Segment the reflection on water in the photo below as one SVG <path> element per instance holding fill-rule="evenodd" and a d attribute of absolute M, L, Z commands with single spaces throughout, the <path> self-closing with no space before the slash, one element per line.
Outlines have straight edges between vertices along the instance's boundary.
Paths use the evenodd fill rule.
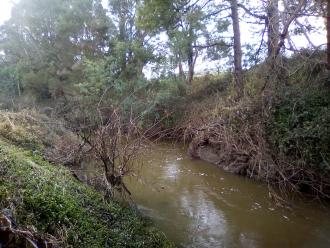
<path fill-rule="evenodd" d="M 138 172 L 138 177 L 127 178 L 126 182 L 141 212 L 153 219 L 156 225 L 171 239 L 178 245 L 184 247 L 330 247 L 330 217 L 329 210 L 319 204 L 297 205 L 294 211 L 277 208 L 269 201 L 267 192 L 264 185 L 256 183 L 248 179 L 223 172 L 215 166 L 202 161 L 192 160 L 187 157 L 184 149 L 166 144 L 162 144 L 154 148 L 144 156 L 145 164 Z"/>
<path fill-rule="evenodd" d="M 135 172 L 136 176 L 126 179 L 126 183 L 129 189 L 133 194 L 133 198 L 141 212 L 152 219 L 157 226 L 172 240 L 180 247 L 245 247 L 249 248 L 270 247 L 330 247 L 330 209 L 318 203 L 296 203 L 293 211 L 276 207 L 268 198 L 268 193 L 265 185 L 254 182 L 249 179 L 224 172 L 213 165 L 205 162 L 188 158 L 184 149 L 180 146 L 175 146 L 167 144 L 161 144 L 154 147 L 143 155 L 144 165 L 136 164 Z M 78 169 L 83 177 L 91 178 L 100 172 L 95 171 L 93 163 L 86 162 Z"/>

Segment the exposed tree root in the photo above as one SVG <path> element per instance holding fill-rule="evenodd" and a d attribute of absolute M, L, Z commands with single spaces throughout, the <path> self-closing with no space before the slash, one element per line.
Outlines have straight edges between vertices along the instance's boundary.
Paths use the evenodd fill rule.
<path fill-rule="evenodd" d="M 60 247 L 58 242 L 56 241 L 54 237 L 42 237 L 34 231 L 30 230 L 22 230 L 17 228 L 15 222 L 9 214 L 4 214 L 5 211 L 0 213 L 0 247 L 7 248 L 27 247 L 28 248 L 55 248 Z"/>
<path fill-rule="evenodd" d="M 263 112 L 260 104 L 255 103 L 250 105 L 238 106 L 237 109 L 231 111 L 231 116 L 225 116 L 219 117 L 212 122 L 188 132 L 195 133 L 188 150 L 189 155 L 194 158 L 199 158 L 213 163 L 227 171 L 265 182 L 271 186 L 279 189 L 282 194 L 287 195 L 292 195 L 292 192 L 299 193 L 303 192 L 314 196 L 318 198 L 325 198 L 330 199 L 330 172 L 319 173 L 312 165 L 305 163 L 293 161 L 277 152 L 268 142 L 264 124 L 268 114 Z M 272 198 L 279 202 L 280 196 L 275 197 L 275 191 L 271 192 Z M 254 113 L 260 113 L 258 116 Z"/>

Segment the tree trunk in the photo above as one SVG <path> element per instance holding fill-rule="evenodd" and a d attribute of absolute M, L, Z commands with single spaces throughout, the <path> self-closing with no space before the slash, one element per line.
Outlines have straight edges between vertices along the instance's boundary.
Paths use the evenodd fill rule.
<path fill-rule="evenodd" d="M 187 81 L 189 85 L 192 83 L 194 75 L 194 71 L 196 62 L 198 55 L 197 51 L 195 55 L 195 56 L 189 64 L 188 73 L 188 79 Z"/>
<path fill-rule="evenodd" d="M 243 94 L 243 86 L 244 88 L 243 81 L 242 60 L 242 52 L 240 34 L 240 30 L 238 12 L 238 7 L 237 0 L 231 0 L 231 16 L 233 24 L 234 42 L 234 72 L 235 82 L 237 89 L 238 95 L 240 98 Z"/>
<path fill-rule="evenodd" d="M 123 42 L 127 42 L 126 33 L 126 19 L 124 15 L 122 14 L 120 14 L 119 19 L 119 41 L 125 43 Z M 128 51 L 122 52 L 121 50 L 120 59 L 120 73 L 122 73 L 126 70 L 127 64 L 127 56 L 126 52 Z"/>
<path fill-rule="evenodd" d="M 17 87 L 18 95 L 20 98 L 21 94 L 21 90 L 20 81 L 18 78 L 17 83 Z"/>
<path fill-rule="evenodd" d="M 278 24 L 277 27 L 277 35 L 276 33 L 277 38 L 275 38 L 275 33 L 274 36 L 274 41 L 278 43 L 276 44 L 271 44 L 272 48 L 271 52 L 269 56 L 274 59 L 279 55 L 281 49 L 284 45 L 285 44 L 285 40 L 289 34 L 289 30 L 290 26 L 294 20 L 298 18 L 299 14 L 307 3 L 307 0 L 300 0 L 299 3 L 291 14 L 289 18 L 282 23 L 282 30 L 280 34 Z M 277 14 L 277 18 L 278 18 L 278 1 L 277 4 L 277 11 L 276 9 Z M 290 12 L 290 7 L 286 7 L 288 12 L 289 10 Z M 279 20 L 277 19 L 277 24 Z"/>
<path fill-rule="evenodd" d="M 190 85 L 192 82 L 194 75 L 194 70 L 191 64 L 189 67 L 188 74 L 188 78 L 187 83 Z"/>
<path fill-rule="evenodd" d="M 330 5 L 329 0 L 327 2 L 327 22 L 326 26 L 327 32 L 327 67 L 329 73 L 330 71 Z"/>
<path fill-rule="evenodd" d="M 268 48 L 268 57 L 275 57 L 275 53 L 276 53 L 279 42 L 279 17 L 278 0 L 268 0 L 267 7 L 267 22 L 268 40 L 267 44 Z"/>
<path fill-rule="evenodd" d="M 180 59 L 178 66 L 179 68 L 179 76 L 181 80 L 185 80 L 185 76 L 182 63 Z"/>
<path fill-rule="evenodd" d="M 197 49 L 194 49 L 192 43 L 190 43 L 187 48 L 188 64 L 188 75 L 187 82 L 190 86 L 192 82 L 193 81 L 195 66 L 198 55 L 198 53 Z M 186 37 L 189 39 L 194 36 L 194 32 L 190 25 L 188 32 L 189 30 L 189 37 Z"/>

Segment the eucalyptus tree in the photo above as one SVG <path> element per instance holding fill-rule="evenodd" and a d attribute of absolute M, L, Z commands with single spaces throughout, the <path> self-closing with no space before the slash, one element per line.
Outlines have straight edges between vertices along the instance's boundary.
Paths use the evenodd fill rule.
<path fill-rule="evenodd" d="M 184 78 L 189 85 L 193 79 L 197 58 L 202 54 L 205 49 L 217 47 L 222 47 L 224 44 L 223 39 L 219 37 L 219 33 L 211 33 L 209 30 L 210 26 L 222 27 L 226 31 L 228 27 L 228 22 L 221 18 L 219 14 L 223 9 L 221 4 L 214 1 L 204 0 L 145 0 L 139 10 L 139 23 L 143 29 L 152 34 L 166 32 L 168 39 L 168 46 L 170 50 L 172 58 L 178 69 L 180 77 Z M 185 78 L 184 70 L 186 67 L 188 72 Z"/>
<path fill-rule="evenodd" d="M 234 42 L 233 46 L 234 54 L 234 73 L 235 81 L 238 93 L 238 96 L 242 96 L 243 92 L 244 82 L 243 78 L 242 63 L 242 55 L 240 27 L 238 13 L 238 5 L 237 0 L 230 0 L 231 12 L 232 23 L 233 29 L 233 33 L 234 37 L 233 38 Z"/>
<path fill-rule="evenodd" d="M 110 17 L 115 25 L 114 37 L 109 42 L 110 42 L 108 55 L 112 60 L 113 66 L 117 69 L 113 72 L 119 77 L 127 81 L 139 78 L 143 75 L 143 68 L 149 61 L 153 59 L 153 51 L 152 47 L 148 42 L 148 38 L 146 33 L 136 25 L 136 21 L 137 9 L 140 2 L 139 0 L 109 0 Z"/>
<path fill-rule="evenodd" d="M 329 72 L 330 70 L 330 4 L 328 0 L 327 3 L 327 20 L 326 24 L 327 36 L 327 66 Z"/>
<path fill-rule="evenodd" d="M 238 6 L 242 8 L 248 15 L 257 20 L 256 24 L 264 25 L 262 36 L 261 45 L 266 44 L 267 50 L 267 58 L 275 58 L 280 54 L 281 50 L 286 49 L 296 51 L 292 36 L 301 33 L 303 33 L 309 44 L 314 46 L 309 37 L 317 27 L 308 19 L 311 17 L 316 17 L 321 16 L 318 6 L 320 1 L 308 0 L 262 0 L 258 6 L 253 6 L 253 1 L 247 1 L 243 3 L 239 3 Z M 264 37 L 267 37 L 267 42 L 264 41 Z M 303 25 L 302 23 L 302 18 L 305 18 Z M 257 52 L 261 52 L 259 48 Z"/>
<path fill-rule="evenodd" d="M 100 0 L 45 0 L 41 1 L 35 0 L 21 0 L 12 8 L 12 17 L 5 24 L 1 26 L 1 33 L 0 48 L 4 54 L 4 58 L 7 63 L 15 64 L 22 80 L 22 89 L 32 89 L 37 94 L 43 97 L 48 97 L 58 95 L 63 95 L 63 87 L 66 87 L 79 78 L 81 73 L 76 72 L 79 68 L 79 64 L 84 57 L 91 58 L 101 56 L 105 53 L 109 26 L 109 20 L 106 16 L 106 12 L 102 6 Z M 78 78 L 74 79 L 73 76 Z"/>

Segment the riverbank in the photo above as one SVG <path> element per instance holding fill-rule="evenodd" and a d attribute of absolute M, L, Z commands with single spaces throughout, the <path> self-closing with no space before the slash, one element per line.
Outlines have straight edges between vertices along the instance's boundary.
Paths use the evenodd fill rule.
<path fill-rule="evenodd" d="M 133 210 L 123 206 L 110 199 L 105 200 L 100 193 L 78 181 L 67 168 L 60 165 L 51 164 L 44 159 L 40 151 L 45 151 L 44 140 L 37 140 L 37 134 L 29 130 L 29 124 L 23 128 L 17 121 L 11 124 L 16 126 L 9 127 L 13 117 L 6 114 L 1 116 L 6 119 L 8 127 L 5 121 L 2 122 L 0 140 L 0 222 L 1 244 L 7 247 L 21 247 L 36 244 L 40 247 L 173 247 L 164 234 L 157 230 L 146 220 Z M 18 118 L 19 113 L 13 114 Z M 38 129 L 41 134 L 43 129 Z"/>
<path fill-rule="evenodd" d="M 221 168 L 234 173 L 268 183 L 268 185 L 278 188 L 284 193 L 305 193 L 318 198 L 330 198 L 330 111 L 330 89 L 326 86 L 327 76 L 322 60 L 323 54 L 311 54 L 307 52 L 294 58 L 284 59 L 275 71 L 270 71 L 266 64 L 259 65 L 245 73 L 245 90 L 244 95 L 240 100 L 235 99 L 235 89 L 231 87 L 231 74 L 225 74 L 198 78 L 193 82 L 186 96 L 176 97 L 178 104 L 165 102 L 161 109 L 163 113 L 173 113 L 169 117 L 171 125 L 169 138 L 182 140 L 190 144 L 188 151 L 191 157 L 205 160 L 215 164 Z"/>
<path fill-rule="evenodd" d="M 161 142 L 150 147 L 143 157 L 145 162 L 143 167 L 137 165 L 136 176 L 126 178 L 127 187 L 131 190 L 133 199 L 142 213 L 154 220 L 155 225 L 165 232 L 167 236 L 180 247 L 197 247 L 201 248 L 220 247 L 253 247 L 257 248 L 268 247 L 328 247 L 330 243 L 329 231 L 330 223 L 330 209 L 328 204 L 323 205 L 316 201 L 311 201 L 304 199 L 296 199 L 291 202 L 291 208 L 286 208 L 276 203 L 268 197 L 269 193 L 266 185 L 235 174 L 226 172 L 205 161 L 189 158 L 186 151 L 187 147 L 179 143 Z M 86 174 L 90 167 L 86 167 Z"/>

